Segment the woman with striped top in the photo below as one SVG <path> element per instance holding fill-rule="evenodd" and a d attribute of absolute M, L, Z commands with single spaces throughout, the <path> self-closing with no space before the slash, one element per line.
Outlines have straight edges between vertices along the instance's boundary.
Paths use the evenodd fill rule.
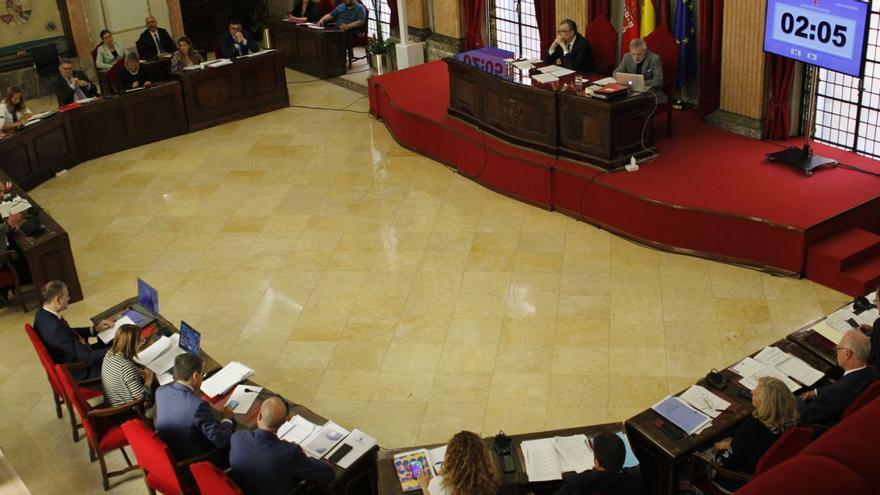
<path fill-rule="evenodd" d="M 142 370 L 132 361 L 137 353 L 140 329 L 135 325 L 128 324 L 120 326 L 115 335 L 112 348 L 106 353 L 102 365 L 102 380 L 105 400 L 113 407 L 119 406 L 129 402 L 149 397 L 153 374 L 148 370 Z"/>

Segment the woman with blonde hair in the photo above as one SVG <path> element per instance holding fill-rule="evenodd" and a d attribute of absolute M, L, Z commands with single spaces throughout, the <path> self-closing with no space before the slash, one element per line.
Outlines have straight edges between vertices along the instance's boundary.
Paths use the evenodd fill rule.
<path fill-rule="evenodd" d="M 461 431 L 452 437 L 447 444 L 447 448 L 440 474 L 429 480 L 424 469 L 419 479 L 423 495 L 491 495 L 497 493 L 500 485 L 500 477 L 492 454 L 478 435 L 468 431 Z"/>
<path fill-rule="evenodd" d="M 733 437 L 724 439 L 716 443 L 713 448 L 718 463 L 728 469 L 754 474 L 757 463 L 784 431 L 797 424 L 798 418 L 796 397 L 781 380 L 771 377 L 761 377 L 752 395 L 753 413 L 738 426 Z M 727 494 L 740 488 L 744 483 L 726 479 L 717 475 L 712 483 Z"/>
<path fill-rule="evenodd" d="M 136 325 L 124 324 L 116 332 L 111 349 L 105 355 L 102 364 L 101 375 L 105 399 L 113 407 L 119 406 L 134 401 L 150 397 L 150 387 L 152 383 L 153 375 L 148 369 L 141 370 L 134 361 L 140 342 L 140 329 Z M 114 421 L 121 421 L 128 418 L 117 418 L 113 416 Z"/>

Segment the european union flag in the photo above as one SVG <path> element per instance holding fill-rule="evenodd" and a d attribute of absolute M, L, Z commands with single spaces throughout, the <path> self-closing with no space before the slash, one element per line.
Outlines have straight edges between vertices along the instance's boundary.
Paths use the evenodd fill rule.
<path fill-rule="evenodd" d="M 677 0 L 676 4 L 674 28 L 674 36 L 678 44 L 679 52 L 679 57 L 678 68 L 676 76 L 676 87 L 681 87 L 696 74 L 697 65 L 696 54 L 697 50 L 694 14 L 694 0 Z"/>

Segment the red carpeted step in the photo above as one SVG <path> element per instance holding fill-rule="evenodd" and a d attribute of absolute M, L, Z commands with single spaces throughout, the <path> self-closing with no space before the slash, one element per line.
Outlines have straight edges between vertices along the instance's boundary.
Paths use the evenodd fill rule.
<path fill-rule="evenodd" d="M 880 236 L 858 228 L 851 228 L 808 248 L 806 264 L 806 275 L 809 279 L 851 295 L 861 295 L 875 288 L 880 281 Z"/>

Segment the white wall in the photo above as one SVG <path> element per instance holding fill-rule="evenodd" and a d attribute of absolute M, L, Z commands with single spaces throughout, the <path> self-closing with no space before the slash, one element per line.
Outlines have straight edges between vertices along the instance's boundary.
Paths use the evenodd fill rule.
<path fill-rule="evenodd" d="M 153 15 L 157 20 L 159 26 L 169 31 L 174 39 L 181 34 L 171 32 L 168 10 L 166 0 L 84 0 L 87 9 L 90 37 L 93 47 L 100 43 L 99 33 L 104 29 L 108 28 L 105 22 L 105 8 L 117 14 L 112 18 L 130 21 L 130 25 L 112 26 L 114 37 L 117 44 L 126 48 L 133 48 L 138 37 L 145 28 L 144 19 L 147 15 Z M 111 18 L 112 14 L 108 13 L 107 18 Z"/>

